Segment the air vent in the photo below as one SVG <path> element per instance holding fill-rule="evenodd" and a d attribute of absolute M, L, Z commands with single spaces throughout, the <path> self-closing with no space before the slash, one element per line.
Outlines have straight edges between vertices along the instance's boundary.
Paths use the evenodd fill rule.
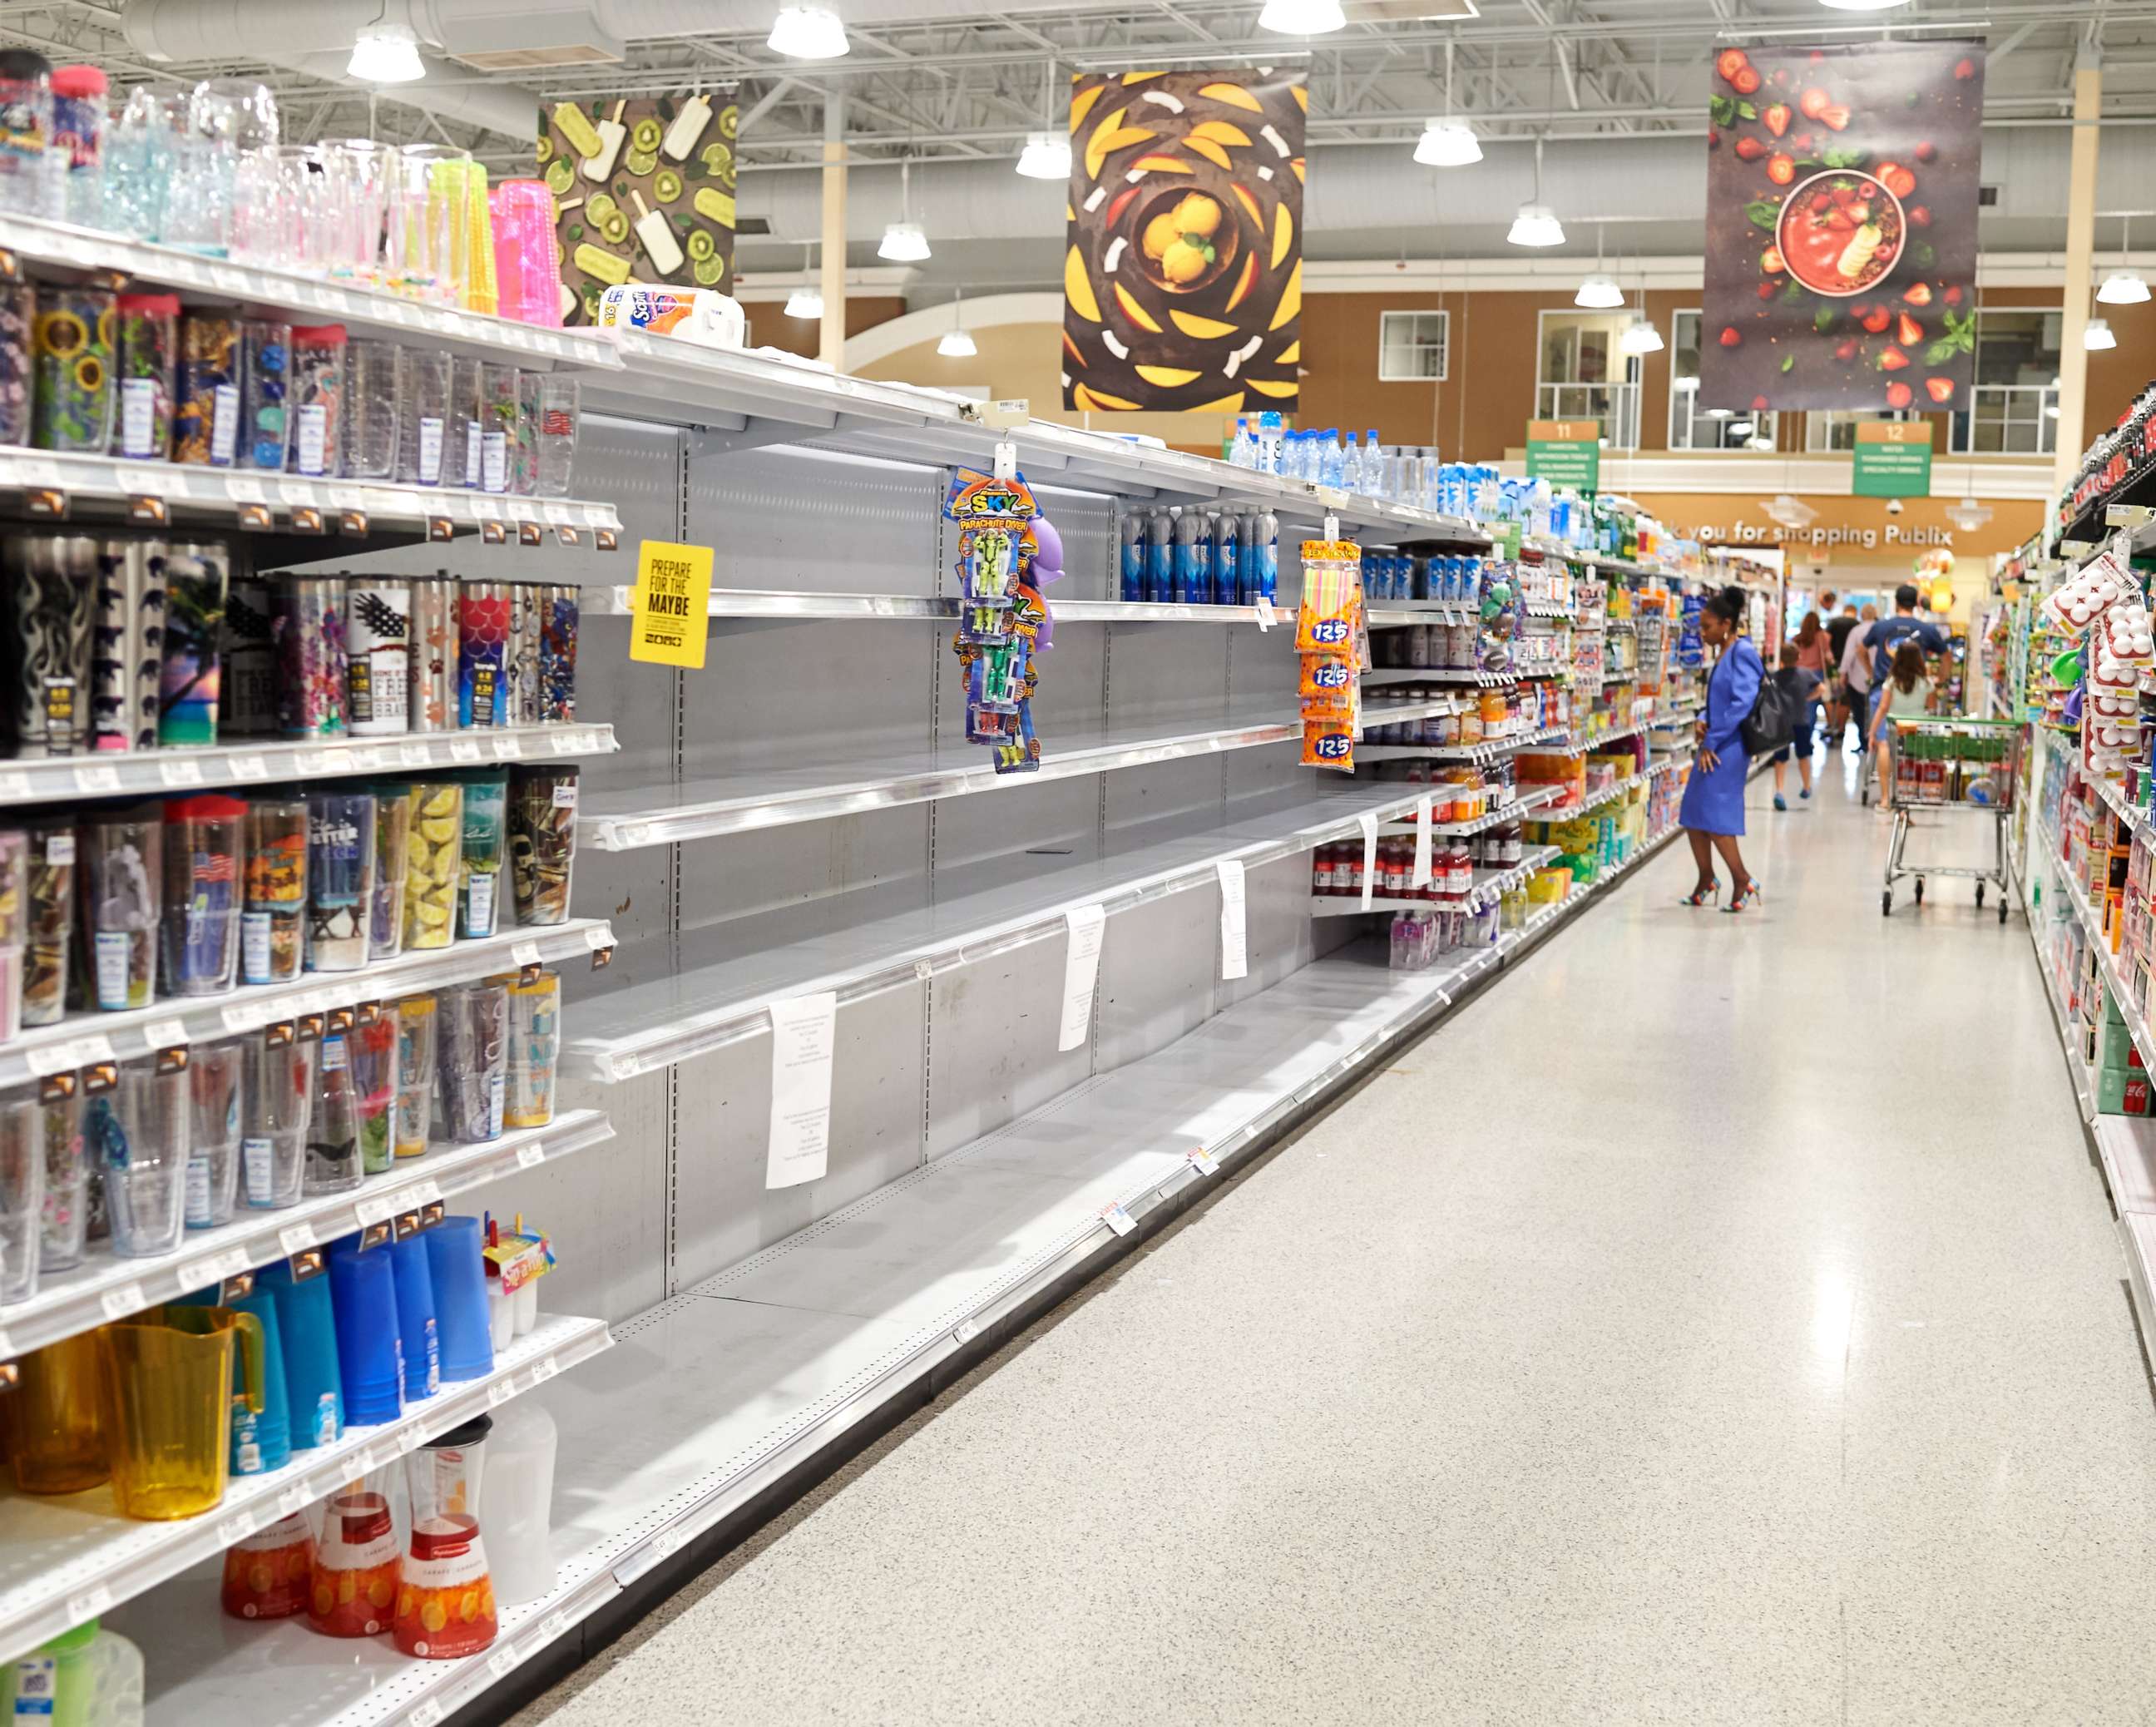
<path fill-rule="evenodd" d="M 769 218 L 760 217 L 741 217 L 737 218 L 735 231 L 737 238 L 767 236 L 771 231 Z"/>
<path fill-rule="evenodd" d="M 519 72 L 619 64 L 624 57 L 590 44 L 543 48 L 511 49 L 496 51 L 469 51 L 454 54 L 451 57 L 470 69 L 484 72 Z"/>
<path fill-rule="evenodd" d="M 626 55 L 625 42 L 599 23 L 589 0 L 459 0 L 458 4 L 437 8 L 442 50 L 452 59 L 480 72 L 526 73 L 567 69 L 622 63 Z"/>
<path fill-rule="evenodd" d="M 1999 200 L 1999 188 L 1994 185 L 1980 185 L 1979 190 L 1979 203 L 1980 207 L 1993 207 L 1997 205 Z"/>

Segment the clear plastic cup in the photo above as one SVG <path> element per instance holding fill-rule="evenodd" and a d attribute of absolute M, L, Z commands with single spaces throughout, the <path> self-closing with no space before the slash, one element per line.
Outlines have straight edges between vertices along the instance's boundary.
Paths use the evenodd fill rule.
<path fill-rule="evenodd" d="M 39 1272 L 42 1246 L 46 1164 L 44 1149 L 44 1110 L 34 1085 L 0 1092 L 0 1304 L 21 1301 L 34 1292 Z"/>
<path fill-rule="evenodd" d="M 244 1040 L 231 1040 L 194 1046 L 189 1054 L 188 1073 L 192 1122 L 186 1199 L 186 1224 L 188 1228 L 207 1228 L 231 1221 L 234 1213 L 242 1152 Z"/>
<path fill-rule="evenodd" d="M 126 1257 L 155 1257 L 177 1251 L 183 1232 L 191 1105 L 186 1069 L 162 1073 L 154 1060 L 122 1066 L 113 1087 L 86 1099 L 84 1113 L 85 1141 L 91 1159 L 101 1171 L 114 1253 Z"/>
<path fill-rule="evenodd" d="M 285 1209 L 301 1200 L 307 1160 L 307 1144 L 315 1097 L 317 1041 L 300 1039 L 290 1024 L 280 1024 L 248 1038 L 244 1047 L 241 1154 L 242 1193 L 249 1209 Z"/>

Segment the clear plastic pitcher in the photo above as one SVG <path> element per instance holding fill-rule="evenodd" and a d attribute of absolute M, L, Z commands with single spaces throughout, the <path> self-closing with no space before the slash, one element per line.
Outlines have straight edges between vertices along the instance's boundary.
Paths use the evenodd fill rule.
<path fill-rule="evenodd" d="M 97 1334 L 115 1501 L 123 1515 L 162 1521 L 198 1515 L 219 1503 L 226 1486 L 231 1408 L 237 1396 L 258 1415 L 265 1407 L 264 1331 L 257 1317 L 223 1308 L 167 1304 L 105 1327 Z M 243 1390 L 234 1392 L 234 1345 L 239 1349 Z"/>

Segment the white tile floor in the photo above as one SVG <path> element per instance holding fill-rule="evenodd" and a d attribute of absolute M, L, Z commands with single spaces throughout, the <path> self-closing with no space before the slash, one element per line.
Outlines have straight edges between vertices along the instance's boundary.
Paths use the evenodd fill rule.
<path fill-rule="evenodd" d="M 555 1727 L 749 1723 L 2128 1723 L 2156 1709 L 2156 1425 L 2106 1200 L 2087 1155 L 2025 934 L 1973 911 L 1966 883 L 1938 884 L 1924 909 L 1878 915 L 1886 824 L 1841 789 L 1777 816 L 1756 784 L 1750 854 L 1770 896 L 1757 917 L 1680 909 L 1689 862 L 1669 853 L 1178 1231 L 997 1361 L 521 1720 Z"/>

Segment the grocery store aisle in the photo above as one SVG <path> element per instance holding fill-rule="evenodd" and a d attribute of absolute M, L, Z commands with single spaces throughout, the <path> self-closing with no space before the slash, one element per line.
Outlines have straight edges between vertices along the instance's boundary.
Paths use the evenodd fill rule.
<path fill-rule="evenodd" d="M 1923 910 L 1878 914 L 1885 826 L 1835 781 L 1817 803 L 1776 817 L 1756 781 L 1751 852 L 1769 897 L 1756 919 L 1678 908 L 1689 861 L 1668 852 L 1220 1197 L 898 1434 L 603 1662 L 519 1718 L 553 1727 L 702 1723 L 2121 1722 L 2145 1720 L 2156 1675 L 2147 1579 L 2156 1524 L 2156 1426 L 2105 1197 L 2085 1154 L 2026 933 L 1974 912 L 1966 884 L 1942 884 Z"/>

